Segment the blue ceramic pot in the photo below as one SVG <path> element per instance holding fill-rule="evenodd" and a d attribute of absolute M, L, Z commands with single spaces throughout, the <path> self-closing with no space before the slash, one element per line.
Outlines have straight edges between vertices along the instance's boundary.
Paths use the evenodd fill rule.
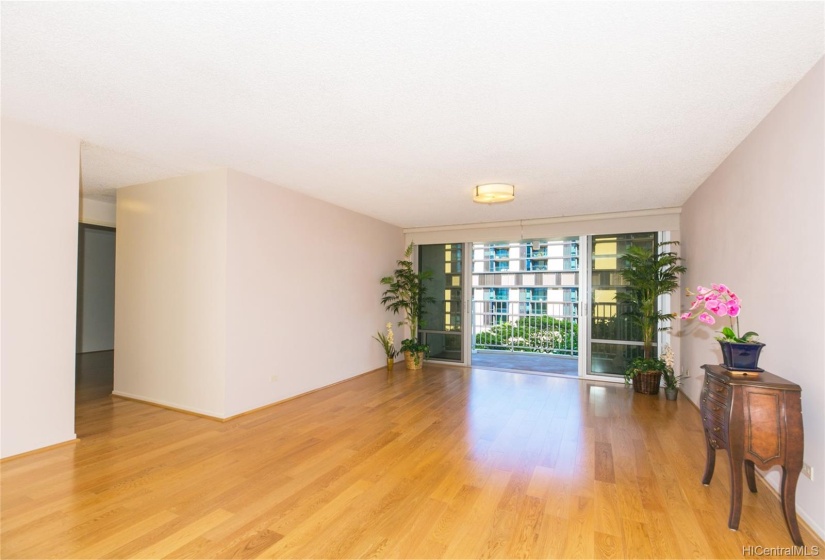
<path fill-rule="evenodd" d="M 722 350 L 724 366 L 729 369 L 738 370 L 758 370 L 758 362 L 760 353 L 765 344 L 763 343 L 737 343 L 733 342 L 719 341 Z"/>

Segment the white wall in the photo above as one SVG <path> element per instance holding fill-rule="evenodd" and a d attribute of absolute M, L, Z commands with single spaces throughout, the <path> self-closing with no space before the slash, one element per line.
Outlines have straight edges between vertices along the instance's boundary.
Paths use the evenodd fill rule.
<path fill-rule="evenodd" d="M 0 285 L 2 316 L 0 324 L 0 384 L 2 388 L 2 409 L 0 435 L 0 456 L 5 457 L 74 439 L 74 375 L 78 200 L 79 180 L 79 143 L 77 139 L 3 119 L 1 129 L 2 140 L 0 188 L 1 246 L 2 281 Z"/>
<path fill-rule="evenodd" d="M 742 298 L 741 328 L 758 332 L 765 346 L 759 365 L 801 385 L 805 436 L 805 461 L 814 467 L 815 481 L 800 477 L 797 493 L 798 512 L 822 537 L 825 526 L 825 409 L 825 355 L 822 335 L 825 331 L 825 254 L 823 250 L 825 209 L 823 105 L 825 98 L 822 58 L 685 203 L 682 214 L 682 248 L 688 270 L 684 283 L 689 286 L 726 283 Z M 683 322 L 682 359 L 693 375 L 684 388 L 692 400 L 697 403 L 701 387 L 701 364 L 721 362 L 721 357 L 713 328 Z M 770 473 L 769 481 L 777 483 L 776 468 Z"/>
<path fill-rule="evenodd" d="M 77 303 L 77 338 L 76 351 L 80 353 L 110 350 L 114 349 L 114 299 L 115 277 L 115 231 L 81 225 L 79 233 L 78 278 Z"/>
<path fill-rule="evenodd" d="M 117 239 L 114 394 L 137 398 L 212 416 L 223 417 L 225 396 L 226 266 L 226 170 L 216 171 L 122 188 L 118 191 L 117 214 Z"/>
<path fill-rule="evenodd" d="M 380 306 L 380 278 L 392 272 L 396 260 L 403 256 L 403 234 L 399 228 L 230 170 L 228 175 L 227 310 L 227 415 L 233 415 L 357 375 L 386 364 L 380 344 L 370 338 L 393 318 Z"/>
<path fill-rule="evenodd" d="M 81 196 L 80 200 L 79 217 L 79 221 L 86 224 L 98 225 L 108 227 L 116 227 L 116 202 L 93 199 Z"/>

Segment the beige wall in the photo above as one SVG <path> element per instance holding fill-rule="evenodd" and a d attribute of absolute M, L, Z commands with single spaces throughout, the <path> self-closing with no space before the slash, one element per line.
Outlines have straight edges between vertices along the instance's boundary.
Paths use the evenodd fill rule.
<path fill-rule="evenodd" d="M 77 139 L 2 119 L 2 162 L 0 214 L 2 242 L 0 304 L 2 311 L 0 374 L 2 390 L 2 427 L 0 433 L 0 455 L 5 457 L 74 439 L 74 375 L 78 197 L 79 185 L 79 143 Z"/>
<path fill-rule="evenodd" d="M 118 193 L 116 283 L 115 394 L 222 418 L 253 409 L 375 369 L 385 362 L 379 344 L 370 338 L 391 318 L 380 306 L 380 278 L 392 271 L 394 262 L 404 252 L 401 229 L 233 171 L 222 170 L 120 189 Z"/>
<path fill-rule="evenodd" d="M 386 362 L 381 347 L 371 337 L 392 319 L 380 306 L 381 277 L 391 273 L 404 248 L 402 229 L 236 172 L 229 171 L 228 200 L 227 289 L 227 414 L 232 415 L 345 379 L 379 367 Z"/>
<path fill-rule="evenodd" d="M 115 358 L 114 393 L 217 417 L 224 417 L 225 388 L 226 278 L 226 170 L 216 171 L 123 188 L 118 191 L 117 212 L 115 314 Z"/>
<path fill-rule="evenodd" d="M 726 283 L 742 298 L 741 328 L 758 332 L 766 345 L 759 365 L 802 386 L 805 436 L 805 461 L 815 468 L 815 482 L 801 476 L 797 493 L 798 511 L 822 536 L 825 525 L 825 410 L 824 291 L 825 192 L 823 122 L 823 63 L 822 59 L 734 151 L 684 205 L 682 215 L 682 248 L 689 272 L 683 283 L 690 286 Z M 722 361 L 713 328 L 683 322 L 682 359 L 692 374 L 684 390 L 697 403 L 701 386 L 701 365 Z M 775 483 L 778 479 L 775 468 L 768 479 Z M 690 305 L 684 297 L 683 307 Z"/>

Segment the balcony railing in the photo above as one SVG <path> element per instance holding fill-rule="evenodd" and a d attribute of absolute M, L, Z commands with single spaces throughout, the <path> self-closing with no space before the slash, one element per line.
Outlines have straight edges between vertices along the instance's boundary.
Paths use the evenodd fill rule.
<path fill-rule="evenodd" d="M 483 350 L 538 353 L 574 356 L 578 356 L 578 302 L 561 302 L 497 300 L 473 301 L 473 350 Z"/>

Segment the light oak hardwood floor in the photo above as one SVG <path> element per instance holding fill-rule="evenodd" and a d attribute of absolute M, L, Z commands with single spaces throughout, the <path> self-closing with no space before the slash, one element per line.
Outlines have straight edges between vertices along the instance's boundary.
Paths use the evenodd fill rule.
<path fill-rule="evenodd" d="M 420 372 L 379 370 L 332 387 L 223 423 L 112 397 L 100 364 L 91 364 L 78 391 L 77 444 L 4 461 L 0 466 L 2 480 L 1 557 L 7 558 L 743 558 L 743 546 L 792 547 L 777 499 L 760 480 L 758 494 L 745 493 L 740 531 L 727 530 L 729 475 L 725 457 L 720 455 L 712 485 L 703 487 L 704 447 L 699 412 L 681 395 L 678 402 L 636 394 L 619 384 L 588 383 L 572 379 L 428 365 Z M 803 528 L 807 546 L 824 544 Z"/>

